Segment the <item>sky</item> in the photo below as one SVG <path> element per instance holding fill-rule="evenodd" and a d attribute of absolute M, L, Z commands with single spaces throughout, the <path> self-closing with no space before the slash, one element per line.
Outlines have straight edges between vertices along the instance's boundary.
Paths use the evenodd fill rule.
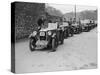
<path fill-rule="evenodd" d="M 70 12 L 74 12 L 75 11 L 74 6 L 75 8 L 75 5 L 62 4 L 46 4 L 47 6 L 51 6 L 59 10 L 64 14 Z M 86 10 L 96 10 L 98 8 L 94 6 L 90 6 L 80 5 L 76 5 L 76 11 L 76 12 L 80 12 Z"/>

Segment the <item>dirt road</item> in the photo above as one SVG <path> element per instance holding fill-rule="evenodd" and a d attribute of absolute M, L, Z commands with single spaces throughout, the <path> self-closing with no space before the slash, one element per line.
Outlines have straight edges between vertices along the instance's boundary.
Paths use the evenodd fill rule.
<path fill-rule="evenodd" d="M 32 72 L 36 72 L 51 71 L 55 71 L 70 70 L 87 69 L 93 69 L 97 67 L 97 30 L 96 28 L 94 29 L 89 32 L 84 32 L 80 34 L 74 35 L 74 36 L 64 40 L 64 44 L 59 46 L 58 47 L 56 52 L 49 52 L 49 50 L 41 51 L 37 51 L 31 52 L 29 49 L 29 40 L 24 41 L 16 43 L 15 46 L 15 50 L 16 54 L 15 56 L 16 62 L 15 60 L 16 66 L 15 64 L 16 68 L 16 73 L 21 73 Z"/>

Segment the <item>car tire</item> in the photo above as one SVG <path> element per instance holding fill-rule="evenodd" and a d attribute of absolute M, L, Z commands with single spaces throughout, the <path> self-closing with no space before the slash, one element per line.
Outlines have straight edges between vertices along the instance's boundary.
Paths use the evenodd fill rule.
<path fill-rule="evenodd" d="M 64 34 L 62 35 L 61 44 L 65 43 L 64 42 Z"/>
<path fill-rule="evenodd" d="M 35 44 L 34 39 L 31 38 L 29 41 L 29 47 L 31 51 L 35 51 L 35 46 L 36 48 Z"/>
<path fill-rule="evenodd" d="M 55 52 L 57 47 L 57 42 L 55 38 L 52 39 L 52 45 L 51 43 L 52 47 L 52 52 Z"/>
<path fill-rule="evenodd" d="M 64 43 L 64 39 L 62 39 L 61 42 L 62 45 Z"/>
<path fill-rule="evenodd" d="M 70 35 L 71 38 L 73 35 L 73 30 Z"/>

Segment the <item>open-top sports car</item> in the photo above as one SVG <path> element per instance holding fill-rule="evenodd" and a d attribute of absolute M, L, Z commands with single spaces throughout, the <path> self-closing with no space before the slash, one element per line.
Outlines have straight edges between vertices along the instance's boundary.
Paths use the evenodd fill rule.
<path fill-rule="evenodd" d="M 67 38 L 68 37 L 70 33 L 69 32 L 69 26 L 68 22 L 63 22 L 62 25 L 59 26 L 59 28 L 63 30 L 64 36 L 64 38 Z"/>
<path fill-rule="evenodd" d="M 82 25 L 78 22 L 74 22 L 76 23 L 72 23 L 73 30 L 74 34 L 77 34 L 82 32 Z"/>
<path fill-rule="evenodd" d="M 81 22 L 84 27 L 84 30 L 82 31 L 87 31 L 87 32 L 94 28 L 95 24 L 94 21 L 86 19 L 87 20 L 84 20 Z"/>
<path fill-rule="evenodd" d="M 37 49 L 50 48 L 51 48 L 51 51 L 56 51 L 56 49 L 59 43 L 61 43 L 62 44 L 64 40 L 65 39 L 60 37 L 64 37 L 61 35 L 63 35 L 61 31 L 62 30 L 57 29 L 58 25 L 58 23 L 48 23 L 48 28 L 43 29 L 43 28 L 39 30 L 35 31 L 33 31 L 32 35 L 31 33 L 29 37 L 30 39 L 29 46 L 31 51 L 33 51 Z"/>
<path fill-rule="evenodd" d="M 95 28 L 97 24 L 95 20 L 90 20 L 90 22 L 91 28 L 90 26 L 91 29 Z"/>

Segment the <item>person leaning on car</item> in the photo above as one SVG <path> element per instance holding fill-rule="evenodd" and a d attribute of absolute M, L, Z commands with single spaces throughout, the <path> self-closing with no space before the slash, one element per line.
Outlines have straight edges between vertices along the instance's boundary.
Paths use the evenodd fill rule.
<path fill-rule="evenodd" d="M 45 20 L 44 16 L 42 16 L 38 19 L 37 23 L 39 27 L 39 31 L 44 24 L 45 22 Z"/>

